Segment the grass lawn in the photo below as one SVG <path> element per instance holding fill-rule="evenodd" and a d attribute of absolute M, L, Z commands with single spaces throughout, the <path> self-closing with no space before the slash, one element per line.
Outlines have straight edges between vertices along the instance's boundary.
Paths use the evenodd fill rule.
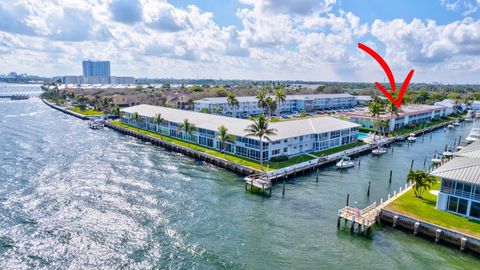
<path fill-rule="evenodd" d="M 81 110 L 79 107 L 75 107 L 73 108 L 69 108 L 69 110 L 82 115 L 87 116 L 94 116 L 103 115 L 103 112 L 94 110 L 94 109 Z"/>
<path fill-rule="evenodd" d="M 330 155 L 336 153 L 345 151 L 349 149 L 364 145 L 365 145 L 365 143 L 360 141 L 354 143 L 348 144 L 333 148 L 324 150 L 318 152 L 312 153 L 314 155 L 319 157 L 323 155 Z"/>
<path fill-rule="evenodd" d="M 480 237 L 480 222 L 468 220 L 468 219 L 457 215 L 436 209 L 436 196 L 427 191 L 423 194 L 423 198 L 416 198 L 413 189 L 407 192 L 395 200 L 385 208 L 386 209 L 411 216 L 425 221 L 434 224 L 457 231 L 477 237 Z M 431 190 L 439 190 L 441 183 L 437 183 Z"/>
<path fill-rule="evenodd" d="M 112 124 L 125 128 L 147 135 L 157 138 L 160 138 L 165 141 L 177 144 L 178 145 L 190 148 L 197 151 L 206 153 L 213 156 L 223 159 L 225 159 L 225 155 L 219 151 L 196 144 L 192 143 L 188 143 L 184 141 L 178 139 L 163 135 L 158 134 L 154 132 L 148 131 L 123 124 L 118 120 L 112 122 Z M 300 156 L 291 158 L 285 161 L 277 162 L 264 162 L 264 171 L 268 165 L 268 171 L 272 171 L 276 169 L 280 169 L 298 163 L 314 159 L 314 157 L 307 155 L 300 155 Z M 260 165 L 258 161 L 252 160 L 247 158 L 234 155 L 227 153 L 226 160 L 245 166 L 259 170 L 260 170 Z"/>
<path fill-rule="evenodd" d="M 414 127 L 408 128 L 410 127 L 405 127 L 394 132 L 395 135 L 402 135 L 407 134 L 411 132 L 426 128 L 439 124 L 447 122 L 452 120 L 453 118 L 452 119 L 448 118 L 449 119 L 443 119 L 433 120 L 427 123 L 424 123 Z"/>

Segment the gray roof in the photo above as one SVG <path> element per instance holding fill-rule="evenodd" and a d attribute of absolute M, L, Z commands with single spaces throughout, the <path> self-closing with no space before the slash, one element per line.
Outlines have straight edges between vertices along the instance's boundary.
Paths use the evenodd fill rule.
<path fill-rule="evenodd" d="M 308 95 L 286 95 L 286 100 L 311 100 L 323 98 L 343 98 L 347 97 L 351 98 L 355 97 L 349 94 L 310 94 Z M 226 103 L 228 98 L 224 97 L 211 97 L 209 98 L 204 98 L 199 100 L 193 101 L 196 103 Z M 256 97 L 254 96 L 240 96 L 235 98 L 240 102 L 256 102 L 258 101 Z"/>
<path fill-rule="evenodd" d="M 473 158 L 479 158 L 480 160 L 480 141 L 476 141 L 471 144 L 466 146 L 462 149 L 454 153 L 457 157 L 458 156 Z"/>
<path fill-rule="evenodd" d="M 431 174 L 438 177 L 465 182 L 476 184 L 480 184 L 480 159 L 475 158 L 461 157 L 456 157 L 434 170 Z"/>
<path fill-rule="evenodd" d="M 190 122 L 194 123 L 197 127 L 214 131 L 218 130 L 219 126 L 223 125 L 228 128 L 228 133 L 233 135 L 245 137 L 246 133 L 244 130 L 253 122 L 248 120 L 191 111 L 182 110 L 164 107 L 141 104 L 143 105 L 133 106 L 121 110 L 130 113 L 137 112 L 140 116 L 152 117 L 159 112 L 163 118 L 171 122 L 180 123 L 185 119 L 189 119 Z M 273 140 L 277 140 L 299 136 L 326 132 L 357 127 L 361 125 L 339 119 L 330 117 L 316 117 L 305 119 L 270 123 L 270 127 L 277 129 L 277 135 L 269 137 Z"/>

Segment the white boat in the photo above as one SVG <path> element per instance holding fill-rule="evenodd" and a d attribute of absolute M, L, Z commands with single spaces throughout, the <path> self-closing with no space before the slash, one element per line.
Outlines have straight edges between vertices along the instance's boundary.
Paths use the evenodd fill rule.
<path fill-rule="evenodd" d="M 336 163 L 337 168 L 347 168 L 354 167 L 355 165 L 353 161 L 352 161 L 350 157 L 346 156 L 344 156 L 340 161 Z"/>
<path fill-rule="evenodd" d="M 415 142 L 416 140 L 415 134 L 413 133 L 411 133 L 407 139 L 408 142 Z"/>
<path fill-rule="evenodd" d="M 480 128 L 474 127 L 469 134 L 465 139 L 466 142 L 469 143 L 476 141 L 480 139 Z"/>
<path fill-rule="evenodd" d="M 444 156 L 447 157 L 452 157 L 454 153 L 452 151 L 448 150 L 447 150 L 441 154 Z"/>
<path fill-rule="evenodd" d="M 442 163 L 442 159 L 441 156 L 437 155 L 435 155 L 433 159 L 432 157 L 432 163 L 437 164 L 438 164 Z"/>
<path fill-rule="evenodd" d="M 457 152 L 458 151 L 464 148 L 464 146 L 460 145 L 459 144 L 456 148 Z"/>
<path fill-rule="evenodd" d="M 453 123 L 454 126 L 458 126 L 461 124 L 459 123 L 461 122 L 457 121 Z"/>
<path fill-rule="evenodd" d="M 454 128 L 454 125 L 450 124 L 447 126 L 447 128 L 452 129 Z"/>
<path fill-rule="evenodd" d="M 378 148 L 373 149 L 372 152 L 373 155 L 381 155 L 386 153 L 389 151 L 385 148 L 381 147 L 376 147 Z"/>
<path fill-rule="evenodd" d="M 474 119 L 470 117 L 464 119 L 466 120 L 464 121 L 469 122 L 473 122 Z"/>

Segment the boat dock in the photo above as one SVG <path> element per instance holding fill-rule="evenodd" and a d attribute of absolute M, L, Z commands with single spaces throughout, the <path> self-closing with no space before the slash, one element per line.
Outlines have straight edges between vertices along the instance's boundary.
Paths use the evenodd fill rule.
<path fill-rule="evenodd" d="M 27 100 L 31 97 L 29 95 L 19 94 L 17 95 L 0 95 L 0 98 L 8 99 L 13 100 Z"/>
<path fill-rule="evenodd" d="M 345 226 L 348 226 L 348 222 L 350 222 L 350 229 L 351 233 L 355 233 L 355 229 L 357 226 L 357 232 L 363 234 L 363 233 L 371 231 L 371 227 L 375 224 L 380 222 L 381 211 L 391 202 L 412 188 L 413 184 L 412 182 L 407 182 L 404 187 L 400 187 L 398 192 L 395 190 L 392 196 L 390 193 L 385 201 L 381 198 L 380 202 L 377 206 L 377 201 L 361 210 L 360 208 L 354 207 L 348 205 L 348 196 L 347 199 L 347 205 L 343 208 L 338 211 L 337 224 L 337 228 L 339 229 L 341 225 L 341 220 L 345 220 Z"/>

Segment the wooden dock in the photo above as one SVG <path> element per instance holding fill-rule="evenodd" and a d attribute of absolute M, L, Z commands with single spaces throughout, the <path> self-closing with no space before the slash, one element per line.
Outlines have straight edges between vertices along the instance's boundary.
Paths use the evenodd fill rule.
<path fill-rule="evenodd" d="M 371 227 L 375 224 L 380 222 L 380 217 L 382 210 L 386 206 L 398 197 L 402 195 L 413 187 L 413 182 L 408 182 L 410 183 L 406 183 L 404 187 L 400 187 L 398 192 L 395 190 L 392 196 L 390 193 L 385 201 L 381 197 L 380 203 L 375 202 L 368 206 L 363 209 L 356 208 L 348 205 L 344 207 L 338 211 L 337 222 L 337 228 L 339 229 L 341 225 L 341 220 L 344 220 L 347 226 L 350 221 L 350 232 L 353 233 L 355 232 L 355 227 L 358 227 L 357 231 L 362 234 L 371 231 Z"/>

